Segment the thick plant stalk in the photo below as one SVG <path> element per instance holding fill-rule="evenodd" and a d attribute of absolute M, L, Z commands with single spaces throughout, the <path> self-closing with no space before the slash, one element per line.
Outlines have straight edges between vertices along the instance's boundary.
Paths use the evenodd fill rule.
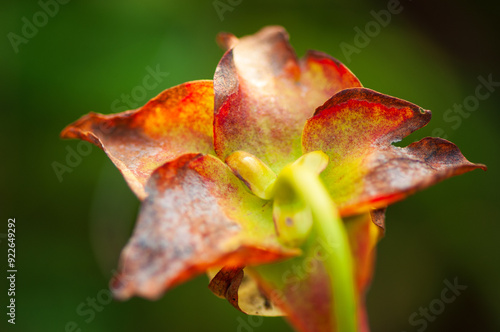
<path fill-rule="evenodd" d="M 357 332 L 356 303 L 352 257 L 346 230 L 335 205 L 317 174 L 306 167 L 291 164 L 280 173 L 278 181 L 291 187 L 304 203 L 311 209 L 313 220 L 313 232 L 317 234 L 318 238 L 326 243 L 332 243 L 336 245 L 326 248 L 327 254 L 323 263 L 328 270 L 330 277 L 332 297 L 334 304 L 331 314 L 336 318 L 338 332 Z"/>

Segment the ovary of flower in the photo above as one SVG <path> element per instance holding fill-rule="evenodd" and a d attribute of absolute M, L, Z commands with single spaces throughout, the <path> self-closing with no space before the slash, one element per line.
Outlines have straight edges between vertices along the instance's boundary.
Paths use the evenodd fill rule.
<path fill-rule="evenodd" d="M 236 151 L 226 158 L 226 163 L 237 177 L 244 183 L 252 193 L 261 198 L 267 200 L 273 200 L 273 220 L 278 237 L 283 244 L 290 247 L 298 247 L 306 240 L 310 232 L 312 226 L 313 220 L 310 208 L 295 192 L 286 181 L 282 181 L 282 176 L 283 172 L 293 171 L 294 167 L 304 169 L 311 173 L 318 174 L 324 170 L 328 164 L 328 156 L 321 151 L 316 151 L 308 153 L 302 156 L 294 162 L 285 167 L 278 176 L 263 162 L 258 158 L 251 154 L 243 151 Z"/>

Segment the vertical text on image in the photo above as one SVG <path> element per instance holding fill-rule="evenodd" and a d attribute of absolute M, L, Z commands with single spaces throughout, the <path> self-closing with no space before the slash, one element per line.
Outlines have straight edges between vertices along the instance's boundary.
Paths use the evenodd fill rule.
<path fill-rule="evenodd" d="M 17 271 L 16 266 L 16 251 L 15 253 L 16 245 L 15 241 L 16 239 L 16 218 L 8 218 L 8 230 L 7 235 L 8 239 L 7 260 L 7 273 L 8 287 L 7 294 L 9 298 L 7 308 L 7 316 L 9 317 L 8 321 L 11 325 L 16 323 L 16 275 Z"/>

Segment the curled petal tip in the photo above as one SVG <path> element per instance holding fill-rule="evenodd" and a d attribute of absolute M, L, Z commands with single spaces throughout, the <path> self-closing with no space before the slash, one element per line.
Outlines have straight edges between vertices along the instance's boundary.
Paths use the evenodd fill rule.
<path fill-rule="evenodd" d="M 115 299 L 124 301 L 128 299 L 133 295 L 130 288 L 129 284 L 126 279 L 121 273 L 117 273 L 111 278 L 109 286 Z"/>
<path fill-rule="evenodd" d="M 238 38 L 232 34 L 226 32 L 222 32 L 217 35 L 216 40 L 216 41 L 219 46 L 220 47 L 225 50 L 228 50 L 234 47 L 238 42 Z"/>

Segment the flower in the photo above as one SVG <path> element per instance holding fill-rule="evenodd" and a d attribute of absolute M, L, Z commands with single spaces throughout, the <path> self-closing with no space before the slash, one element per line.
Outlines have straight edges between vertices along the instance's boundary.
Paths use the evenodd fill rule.
<path fill-rule="evenodd" d="M 102 148 L 124 176 L 131 189 L 142 202 L 139 218 L 132 237 L 121 254 L 119 272 L 111 285 L 116 297 L 123 299 L 136 295 L 152 299 L 158 298 L 168 289 L 206 271 L 211 275 L 210 289 L 219 296 L 225 297 L 237 308 L 250 314 L 269 315 L 285 315 L 299 331 L 369 331 L 363 300 L 372 275 L 375 243 L 383 236 L 385 207 L 446 178 L 486 166 L 468 162 L 453 143 L 437 138 L 426 138 L 402 148 L 391 145 L 430 122 L 431 112 L 411 103 L 364 88 L 356 77 L 339 61 L 321 52 L 310 51 L 299 60 L 288 42 L 288 35 L 282 27 L 267 27 L 255 34 L 239 39 L 229 34 L 220 34 L 218 41 L 227 50 L 217 66 L 213 81 L 192 81 L 166 90 L 139 109 L 111 115 L 90 113 L 63 130 L 62 137 L 84 139 Z"/>

